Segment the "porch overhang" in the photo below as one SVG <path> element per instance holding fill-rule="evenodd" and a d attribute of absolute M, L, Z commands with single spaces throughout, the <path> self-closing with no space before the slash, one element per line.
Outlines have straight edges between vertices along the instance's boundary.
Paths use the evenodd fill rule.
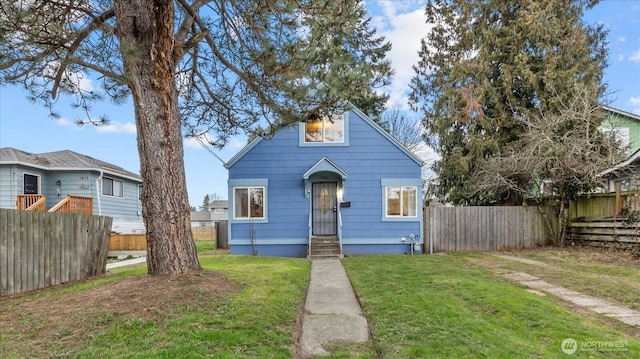
<path fill-rule="evenodd" d="M 347 177 L 347 173 L 332 161 L 326 157 L 324 157 L 319 161 L 307 171 L 304 174 L 302 179 L 307 180 L 314 174 L 320 172 L 331 172 L 339 175 L 342 180 L 345 180 Z"/>
<path fill-rule="evenodd" d="M 311 191 L 311 182 L 318 179 L 321 174 L 329 174 L 329 180 L 334 180 L 338 182 L 338 189 L 342 189 L 348 173 L 342 169 L 327 157 L 324 157 L 303 174 L 303 178 L 305 185 L 305 197 L 308 198 Z"/>

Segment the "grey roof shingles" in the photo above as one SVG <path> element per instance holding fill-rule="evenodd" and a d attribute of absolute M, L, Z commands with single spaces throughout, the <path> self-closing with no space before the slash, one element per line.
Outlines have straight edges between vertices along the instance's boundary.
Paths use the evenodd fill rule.
<path fill-rule="evenodd" d="M 18 163 L 43 168 L 50 170 L 61 170 L 59 169 L 71 170 L 75 168 L 80 169 L 97 169 L 107 171 L 113 174 L 118 174 L 140 180 L 141 178 L 138 174 L 128 171 L 118 166 L 75 152 L 68 150 L 57 151 L 39 154 L 35 154 L 9 147 L 0 148 L 0 164 Z"/>

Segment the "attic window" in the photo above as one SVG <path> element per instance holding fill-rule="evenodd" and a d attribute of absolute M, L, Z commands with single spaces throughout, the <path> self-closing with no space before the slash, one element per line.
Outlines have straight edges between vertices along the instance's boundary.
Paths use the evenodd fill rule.
<path fill-rule="evenodd" d="M 305 143 L 343 143 L 345 139 L 344 132 L 344 115 L 335 115 L 330 118 L 317 116 L 309 119 L 305 122 Z"/>

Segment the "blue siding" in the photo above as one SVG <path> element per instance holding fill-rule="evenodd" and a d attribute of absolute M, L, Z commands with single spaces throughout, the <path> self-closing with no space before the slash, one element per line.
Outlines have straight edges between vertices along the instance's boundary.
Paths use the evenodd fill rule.
<path fill-rule="evenodd" d="M 116 197 L 101 195 L 99 184 L 96 182 L 100 176 L 99 172 L 88 170 L 66 171 L 50 171 L 19 165 L 2 165 L 0 169 L 0 207 L 15 209 L 17 194 L 23 194 L 23 177 L 24 173 L 40 176 L 40 194 L 46 195 L 46 206 L 48 210 L 53 207 L 68 195 L 84 196 L 93 198 L 93 210 L 96 215 L 100 214 L 118 219 L 137 220 L 142 221 L 141 212 L 142 206 L 138 196 L 138 183 L 126 178 L 110 175 L 108 177 L 123 181 L 123 197 Z M 60 185 L 55 184 L 60 180 Z"/>
<path fill-rule="evenodd" d="M 124 178 L 109 174 L 105 174 L 104 177 L 123 181 L 123 196 L 121 197 L 110 196 L 99 193 L 100 197 L 100 203 L 102 214 L 118 219 L 137 220 L 142 221 L 142 204 L 139 198 L 138 183 L 134 181 Z M 97 208 L 96 198 L 94 196 L 94 208 Z M 94 184 L 99 175 L 95 174 Z M 99 186 L 103 186 L 101 182 Z"/>
<path fill-rule="evenodd" d="M 306 255 L 306 245 L 309 235 L 310 198 L 306 197 L 303 174 L 325 156 L 348 174 L 344 182 L 344 201 L 350 202 L 350 207 L 339 208 L 342 219 L 342 238 L 344 253 L 350 255 L 377 253 L 406 253 L 410 245 L 401 242 L 402 237 L 408 238 L 411 233 L 420 237 L 422 224 L 421 188 L 418 184 L 418 216 L 412 220 L 383 220 L 383 188 L 381 184 L 383 179 L 412 179 L 411 184 L 420 183 L 421 167 L 416 161 L 379 131 L 371 121 L 361 118 L 359 112 L 349 111 L 348 116 L 348 146 L 299 146 L 298 139 L 299 131 L 297 127 L 283 129 L 270 140 L 261 140 L 229 166 L 229 182 L 239 179 L 268 178 L 267 198 L 269 215 L 268 223 L 253 223 L 255 243 L 269 243 L 259 248 L 259 254 L 288 255 L 297 254 Z M 250 254 L 249 237 L 249 224 L 230 223 L 230 253 Z M 298 249 L 302 244 L 304 251 Z"/>

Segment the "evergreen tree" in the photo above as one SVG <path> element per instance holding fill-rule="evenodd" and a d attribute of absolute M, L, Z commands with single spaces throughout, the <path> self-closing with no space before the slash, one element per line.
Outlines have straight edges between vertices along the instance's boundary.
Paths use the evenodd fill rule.
<path fill-rule="evenodd" d="M 203 199 L 202 205 L 200 207 L 200 211 L 207 212 L 209 212 L 211 204 L 209 195 L 205 195 L 205 196 Z"/>
<path fill-rule="evenodd" d="M 190 228 L 190 220 L 183 159 L 183 134 L 194 135 L 207 132 L 216 146 L 223 146 L 229 137 L 241 132 L 267 137 L 279 129 L 318 114 L 325 115 L 343 109 L 348 101 L 358 104 L 376 98 L 371 87 L 383 84 L 391 72 L 383 57 L 390 46 L 369 30 L 360 5 L 356 0 L 297 1 L 281 0 L 129 0 L 63 1 L 43 0 L 26 2 L 4 1 L 0 4 L 0 85 L 12 84 L 26 87 L 32 99 L 52 109 L 60 93 L 76 100 L 77 108 L 89 114 L 91 102 L 109 96 L 117 103 L 129 96 L 133 98 L 142 178 L 146 189 L 142 199 L 143 217 L 147 231 L 147 262 L 149 274 L 176 274 L 200 269 Z M 80 79 L 87 75 L 100 80 L 101 90 L 89 91 L 82 87 Z"/>
<path fill-rule="evenodd" d="M 526 136 L 527 129 L 522 120 L 532 116 L 548 116 L 558 114 L 562 103 L 566 103 L 576 85 L 598 88 L 595 100 L 606 90 L 601 77 L 606 63 L 605 32 L 601 26 L 591 27 L 580 20 L 586 7 L 595 5 L 598 1 L 570 0 L 539 1 L 535 0 L 430 0 L 426 7 L 427 21 L 434 24 L 433 30 L 422 41 L 419 63 L 414 68 L 416 73 L 411 83 L 411 104 L 423 112 L 423 122 L 427 131 L 426 140 L 442 156 L 435 169 L 439 176 L 440 190 L 447 200 L 457 204 L 482 204 L 504 201 L 520 203 L 522 199 L 520 194 L 507 188 L 490 192 L 474 190 L 477 175 L 487 158 L 500 155 L 506 145 Z M 514 176 L 513 181 L 527 181 Z"/>

